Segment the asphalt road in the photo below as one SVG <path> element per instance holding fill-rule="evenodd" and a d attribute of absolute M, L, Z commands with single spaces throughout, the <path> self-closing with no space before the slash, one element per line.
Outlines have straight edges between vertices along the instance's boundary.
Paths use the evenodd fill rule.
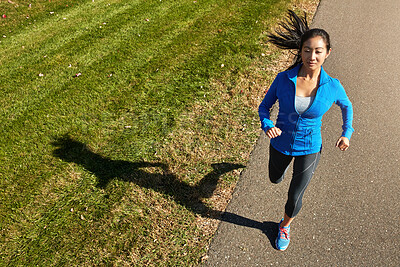
<path fill-rule="evenodd" d="M 248 166 L 241 176 L 230 203 L 210 247 L 205 266 L 400 266 L 400 203 L 399 199 L 400 185 L 400 0 L 377 1 L 373 0 L 322 0 L 316 14 L 312 26 L 323 28 L 331 34 L 333 51 L 323 67 L 332 76 L 340 79 L 354 107 L 354 133 L 348 151 L 342 152 L 333 146 L 341 132 L 341 118 L 340 109 L 334 105 L 324 117 L 322 130 L 324 145 L 321 161 L 303 199 L 303 208 L 291 226 L 291 244 L 285 252 L 276 251 L 273 245 L 277 229 L 277 223 L 282 216 L 291 173 L 282 184 L 272 185 L 267 178 L 268 138 L 262 133 L 252 154 Z"/>

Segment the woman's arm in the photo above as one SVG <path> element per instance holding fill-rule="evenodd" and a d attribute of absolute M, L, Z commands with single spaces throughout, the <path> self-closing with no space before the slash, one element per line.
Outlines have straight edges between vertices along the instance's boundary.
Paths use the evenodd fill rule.
<path fill-rule="evenodd" d="M 341 137 L 337 140 L 336 147 L 340 148 L 343 151 L 347 150 L 349 146 L 350 139 L 354 130 L 352 126 L 353 118 L 353 108 L 352 104 L 347 95 L 343 87 L 339 82 L 339 86 L 335 103 L 341 108 L 343 124 L 342 127 L 342 133 Z"/>
<path fill-rule="evenodd" d="M 274 126 L 274 124 L 270 118 L 270 111 L 273 105 L 276 101 L 277 99 L 277 95 L 276 93 L 279 82 L 279 73 L 278 75 L 273 82 L 270 87 L 268 91 L 260 105 L 258 109 L 258 111 L 261 123 L 261 127 L 266 133 L 272 128 L 274 128 L 279 129 Z M 272 138 L 274 137 L 269 137 Z"/>

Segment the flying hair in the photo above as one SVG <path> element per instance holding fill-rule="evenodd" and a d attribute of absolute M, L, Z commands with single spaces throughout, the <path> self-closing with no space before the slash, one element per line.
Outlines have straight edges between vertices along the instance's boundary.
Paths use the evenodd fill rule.
<path fill-rule="evenodd" d="M 301 62 L 301 57 L 300 52 L 302 44 L 302 37 L 306 32 L 310 30 L 308 24 L 305 12 L 303 17 L 299 17 L 294 11 L 288 9 L 288 14 L 285 20 L 278 24 L 281 28 L 275 29 L 275 33 L 270 33 L 266 35 L 269 39 L 268 41 L 273 44 L 279 48 L 287 50 L 296 50 L 295 56 L 293 64 L 289 69 L 293 68 Z"/>

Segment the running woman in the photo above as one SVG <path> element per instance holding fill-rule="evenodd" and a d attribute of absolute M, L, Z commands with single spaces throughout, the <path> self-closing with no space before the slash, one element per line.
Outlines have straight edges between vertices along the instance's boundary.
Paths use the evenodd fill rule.
<path fill-rule="evenodd" d="M 270 42 L 283 49 L 294 49 L 297 53 L 292 66 L 287 70 L 278 74 L 269 89 L 258 110 L 261 122 L 261 127 L 270 139 L 269 170 L 269 177 L 272 183 L 278 183 L 282 181 L 290 162 L 294 159 L 292 179 L 290 185 L 283 219 L 279 222 L 279 230 L 275 243 L 278 250 L 284 250 L 288 247 L 290 240 L 290 225 L 302 206 L 302 198 L 318 164 L 322 150 L 321 123 L 322 117 L 334 103 L 341 108 L 343 123 L 342 127 L 343 131 L 335 145 L 342 151 L 348 150 L 349 141 L 354 130 L 352 127 L 353 115 L 352 105 L 341 83 L 336 79 L 330 77 L 324 70 L 322 66 L 325 60 L 331 53 L 330 37 L 325 30 L 316 28 L 310 29 L 305 17 L 300 18 L 293 11 L 289 11 L 286 21 L 280 24 L 284 30 L 278 30 L 268 35 Z M 278 117 L 275 124 L 270 118 L 270 110 L 278 99 L 279 105 Z"/>

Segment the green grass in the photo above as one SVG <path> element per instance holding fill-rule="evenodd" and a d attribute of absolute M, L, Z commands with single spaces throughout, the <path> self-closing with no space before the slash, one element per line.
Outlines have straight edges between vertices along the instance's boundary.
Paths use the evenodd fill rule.
<path fill-rule="evenodd" d="M 259 58 L 264 48 L 260 44 L 261 35 L 289 6 L 289 0 L 246 1 L 188 0 L 175 1 L 161 0 L 106 0 L 72 1 L 30 1 L 0 2 L 0 13 L 8 16 L 0 21 L 0 163 L 0 265 L 104 265 L 196 265 L 205 252 L 210 236 L 196 223 L 199 216 L 209 217 L 214 208 L 209 198 L 218 186 L 232 186 L 237 176 L 230 174 L 235 169 L 242 168 L 247 159 L 241 154 L 243 149 L 249 150 L 257 135 L 258 123 L 247 84 L 243 89 L 239 86 L 246 75 L 263 79 L 263 74 L 254 74 L 254 62 L 271 62 L 275 55 Z M 243 124 L 252 129 L 247 133 L 242 132 Z M 228 140 L 240 136 L 239 140 Z"/>

